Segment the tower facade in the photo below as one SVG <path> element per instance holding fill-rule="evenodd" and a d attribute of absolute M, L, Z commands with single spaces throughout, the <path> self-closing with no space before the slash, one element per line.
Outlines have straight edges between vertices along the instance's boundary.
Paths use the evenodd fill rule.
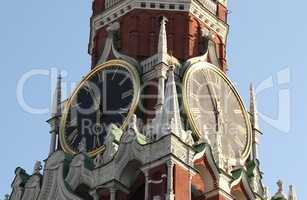
<path fill-rule="evenodd" d="M 255 93 L 252 85 L 249 113 L 246 109 L 239 94 L 227 76 L 226 47 L 228 30 L 227 17 L 227 0 L 180 1 L 154 0 L 94 0 L 90 28 L 89 52 L 92 57 L 92 66 L 89 72 L 80 82 L 69 98 L 63 101 L 61 97 L 61 76 L 59 76 L 54 98 L 54 105 L 51 117 L 48 121 L 51 127 L 50 152 L 43 165 L 36 161 L 32 175 L 18 167 L 15 171 L 16 176 L 12 184 L 12 194 L 6 198 L 12 200 L 178 200 L 257 200 L 286 199 L 282 187 L 282 181 L 278 182 L 279 191 L 271 198 L 263 184 L 258 153 L 261 132 L 258 123 Z M 288 199 L 295 200 L 296 196 L 292 185 Z"/>
<path fill-rule="evenodd" d="M 226 44 L 228 32 L 227 15 L 227 2 L 222 0 L 184 1 L 129 1 L 129 2 L 117 0 L 95 0 L 93 3 L 93 14 L 91 20 L 91 33 L 89 45 L 89 52 L 92 56 L 92 67 L 96 66 L 103 49 L 102 46 L 108 34 L 107 29 L 108 25 L 115 21 L 119 22 L 121 28 L 118 33 L 117 47 L 122 52 L 140 61 L 141 61 L 155 54 L 158 43 L 158 35 L 160 27 L 160 18 L 165 16 L 168 20 L 167 33 L 168 51 L 177 58 L 182 61 L 198 56 L 204 53 L 206 48 L 204 37 L 210 33 L 214 35 L 213 39 L 218 61 L 220 66 L 223 71 L 227 71 L 226 58 Z"/>

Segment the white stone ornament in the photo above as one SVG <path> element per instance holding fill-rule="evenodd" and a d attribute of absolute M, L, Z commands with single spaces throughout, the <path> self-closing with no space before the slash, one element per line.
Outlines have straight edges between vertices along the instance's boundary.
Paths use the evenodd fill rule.
<path fill-rule="evenodd" d="M 185 143 L 189 145 L 189 146 L 193 146 L 194 142 L 194 140 L 192 134 L 193 134 L 191 130 L 187 130 L 189 131 L 186 131 L 186 136 Z"/>
<path fill-rule="evenodd" d="M 116 57 L 114 58 L 122 59 L 134 65 L 135 66 L 139 66 L 139 63 L 133 58 L 126 55 L 122 54 L 115 48 L 114 41 L 114 34 L 120 29 L 120 25 L 118 22 L 114 22 L 108 26 L 107 29 L 108 35 L 104 44 L 103 50 L 97 63 L 97 64 L 101 64 L 107 61 L 108 60 L 111 53 Z"/>
<path fill-rule="evenodd" d="M 36 161 L 35 166 L 34 164 L 33 174 L 40 174 L 40 172 L 42 169 L 42 165 L 40 161 Z"/>
<path fill-rule="evenodd" d="M 270 200 L 271 198 L 268 187 L 264 187 L 264 191 L 263 194 L 264 192 L 263 196 L 264 200 Z"/>
<path fill-rule="evenodd" d="M 283 190 L 283 182 L 280 180 L 277 182 L 278 190 L 274 196 L 272 197 L 275 199 L 281 198 L 282 199 L 286 199 L 286 197 Z"/>
<path fill-rule="evenodd" d="M 105 152 L 103 152 L 102 161 L 101 165 L 107 163 L 113 159 L 114 155 L 115 154 L 117 150 L 117 145 L 113 142 L 115 141 L 115 137 L 113 133 L 114 130 L 119 128 L 112 124 L 110 125 L 109 125 L 106 138 L 105 139 L 104 146 L 105 144 Z"/>

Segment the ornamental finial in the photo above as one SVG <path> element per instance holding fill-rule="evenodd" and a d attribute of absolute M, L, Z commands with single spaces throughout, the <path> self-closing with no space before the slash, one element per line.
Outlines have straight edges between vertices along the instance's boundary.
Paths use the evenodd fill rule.
<path fill-rule="evenodd" d="M 297 200 L 297 196 L 295 191 L 293 185 L 290 185 L 289 188 L 288 200 Z"/>
<path fill-rule="evenodd" d="M 40 161 L 36 161 L 36 162 L 33 169 L 33 174 L 39 174 L 40 172 L 41 169 L 42 171 L 42 166 Z"/>
<path fill-rule="evenodd" d="M 286 197 L 283 192 L 283 182 L 280 180 L 279 179 L 277 183 L 278 189 L 278 190 L 274 196 L 273 195 L 273 199 L 285 199 L 286 200 Z"/>

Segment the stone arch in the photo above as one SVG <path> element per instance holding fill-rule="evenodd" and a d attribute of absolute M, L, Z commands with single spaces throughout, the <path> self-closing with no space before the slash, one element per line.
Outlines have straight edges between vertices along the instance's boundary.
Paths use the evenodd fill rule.
<path fill-rule="evenodd" d="M 135 159 L 130 161 L 129 161 L 123 169 L 121 173 L 120 174 L 120 182 L 128 188 L 131 188 L 133 184 L 136 180 L 139 175 L 142 174 L 143 174 L 141 170 L 140 169 L 142 165 L 141 162 Z"/>
<path fill-rule="evenodd" d="M 120 182 L 128 188 L 129 188 L 130 192 L 127 199 L 130 200 L 137 199 L 141 200 L 144 199 L 145 195 L 145 177 L 143 173 L 140 169 L 141 169 L 142 163 L 139 161 L 134 159 L 134 160 L 129 161 L 128 163 L 123 169 L 120 175 Z"/>

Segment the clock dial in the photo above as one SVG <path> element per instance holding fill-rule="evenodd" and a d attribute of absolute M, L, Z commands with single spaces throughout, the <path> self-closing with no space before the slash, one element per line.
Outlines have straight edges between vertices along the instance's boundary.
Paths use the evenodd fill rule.
<path fill-rule="evenodd" d="M 78 147 L 83 137 L 86 142 L 86 148 L 88 153 L 93 156 L 104 150 L 104 140 L 107 133 L 107 127 L 112 123 L 122 128 L 126 126 L 128 120 L 135 110 L 139 96 L 139 81 L 138 74 L 134 67 L 123 61 L 117 60 L 113 60 L 94 68 L 81 82 L 77 87 L 68 101 L 63 114 L 60 131 L 61 137 L 61 144 L 64 150 L 70 153 L 74 154 L 78 152 Z"/>
<path fill-rule="evenodd" d="M 187 71 L 184 77 L 183 83 L 184 81 L 183 99 L 189 122 L 199 138 L 204 138 L 212 147 L 216 146 L 220 146 L 224 158 L 235 163 L 239 160 L 245 160 L 250 152 L 251 132 L 250 123 L 248 119 L 247 113 L 244 107 L 241 99 L 231 82 L 227 78 L 218 68 L 208 63 L 200 62 L 191 66 Z"/>

